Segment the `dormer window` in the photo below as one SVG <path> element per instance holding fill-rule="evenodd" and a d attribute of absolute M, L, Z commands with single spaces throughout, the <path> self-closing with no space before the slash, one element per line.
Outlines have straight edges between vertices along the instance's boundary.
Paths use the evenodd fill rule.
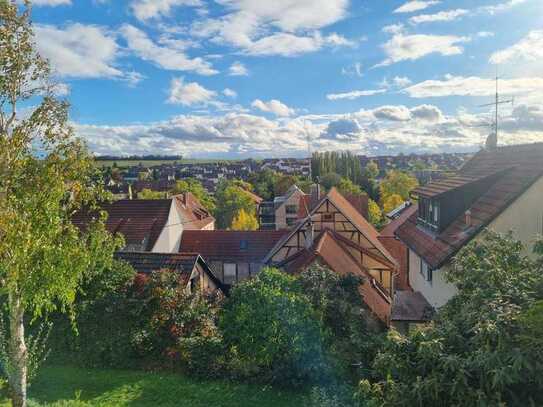
<path fill-rule="evenodd" d="M 438 200 L 426 198 L 421 198 L 419 204 L 419 210 L 418 219 L 419 223 L 433 231 L 439 230 L 440 226 L 440 203 Z"/>

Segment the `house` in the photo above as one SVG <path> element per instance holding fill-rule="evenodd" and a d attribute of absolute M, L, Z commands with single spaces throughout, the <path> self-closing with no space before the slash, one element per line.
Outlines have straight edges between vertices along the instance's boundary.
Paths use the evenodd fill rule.
<path fill-rule="evenodd" d="M 264 265 L 264 259 L 269 252 L 287 232 L 283 231 L 227 231 L 223 230 L 207 231 L 187 231 L 183 233 L 180 246 L 180 251 L 197 252 L 204 258 L 217 278 L 227 286 L 234 284 L 258 273 Z"/>
<path fill-rule="evenodd" d="M 120 200 L 102 205 L 101 209 L 107 213 L 106 227 L 109 232 L 122 234 L 126 242 L 123 251 L 140 251 L 169 253 L 178 251 L 182 232 L 186 230 L 213 230 L 215 220 L 190 192 L 167 199 L 149 200 Z M 72 222 L 77 226 L 83 229 L 97 215 L 82 211 L 73 216 Z"/>
<path fill-rule="evenodd" d="M 334 271 L 342 275 L 350 273 L 364 278 L 359 290 L 370 310 L 385 324 L 389 325 L 393 300 L 395 275 L 398 268 L 397 262 L 378 239 L 379 234 L 354 206 L 333 187 L 313 208 L 308 216 L 279 241 L 266 257 L 265 263 L 280 268 L 290 273 L 297 273 L 316 261 L 327 265 Z"/>
<path fill-rule="evenodd" d="M 451 267 L 451 260 L 458 251 L 473 239 L 478 239 L 485 228 L 501 233 L 512 231 L 514 236 L 528 247 L 532 246 L 537 235 L 543 233 L 543 143 L 488 148 L 479 152 L 464 164 L 456 175 L 415 189 L 412 194 L 419 200 L 416 209 L 395 229 L 395 234 L 408 248 L 408 281 L 411 288 L 417 292 L 435 308 L 442 306 L 457 292 L 456 287 L 445 279 L 446 270 Z"/>
<path fill-rule="evenodd" d="M 216 278 L 200 255 L 193 253 L 164 253 L 142 252 L 116 252 L 115 258 L 126 262 L 131 265 L 136 272 L 140 274 L 146 275 L 156 271 L 169 271 L 178 273 L 180 277 L 180 282 L 185 288 L 188 293 L 200 292 L 201 293 L 212 293 L 218 291 L 222 291 L 223 287 L 220 281 Z"/>

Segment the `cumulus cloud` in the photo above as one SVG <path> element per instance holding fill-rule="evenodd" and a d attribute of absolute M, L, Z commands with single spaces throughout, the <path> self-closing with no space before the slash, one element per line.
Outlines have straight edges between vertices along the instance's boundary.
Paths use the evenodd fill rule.
<path fill-rule="evenodd" d="M 260 56 L 270 55 L 293 56 L 318 50 L 326 46 L 349 46 L 355 44 L 340 35 L 333 33 L 325 36 L 320 33 L 319 29 L 339 21 L 346 15 L 349 2 L 348 0 L 316 0 L 310 1 L 288 0 L 264 1 L 229 0 L 220 2 L 230 11 L 218 18 L 210 18 L 195 22 L 192 26 L 191 33 L 197 37 L 206 38 L 211 41 L 223 44 L 227 44 L 240 49 L 244 54 Z"/>
<path fill-rule="evenodd" d="M 179 71 L 192 71 L 202 75 L 213 75 L 218 73 L 209 62 L 199 57 L 192 59 L 181 51 L 177 49 L 166 46 L 161 46 L 152 41 L 145 32 L 129 24 L 124 24 L 120 30 L 127 43 L 129 49 L 141 59 L 152 62 L 163 69 Z"/>
<path fill-rule="evenodd" d="M 496 79 L 476 77 L 467 77 L 447 75 L 443 80 L 428 80 L 413 85 L 403 90 L 411 97 L 420 98 L 436 97 L 459 96 L 491 96 L 495 94 Z M 505 79 L 499 81 L 500 93 L 508 95 L 525 95 L 531 93 L 543 91 L 543 77 L 525 77 L 527 78 Z"/>
<path fill-rule="evenodd" d="M 232 76 L 248 76 L 249 72 L 245 65 L 238 61 L 236 61 L 230 66 L 229 71 L 229 75 Z"/>
<path fill-rule="evenodd" d="M 470 37 L 463 37 L 448 35 L 431 35 L 419 34 L 409 35 L 401 33 L 394 35 L 389 41 L 382 45 L 387 58 L 375 67 L 387 66 L 402 61 L 419 59 L 430 54 L 439 54 L 445 56 L 457 55 L 463 53 L 463 49 L 459 44 L 470 41 Z"/>
<path fill-rule="evenodd" d="M 442 121 L 444 117 L 440 109 L 432 105 L 428 105 L 424 104 L 426 105 L 422 105 L 412 108 L 410 111 L 412 117 L 418 119 L 424 120 L 432 122 L 437 122 Z"/>
<path fill-rule="evenodd" d="M 453 10 L 443 11 L 433 14 L 424 14 L 411 17 L 408 21 L 412 24 L 416 24 L 436 22 L 445 22 L 452 21 L 456 20 L 465 15 L 469 13 L 469 11 L 465 9 L 457 9 Z"/>
<path fill-rule="evenodd" d="M 171 80 L 170 93 L 168 100 L 169 103 L 174 104 L 180 104 L 186 106 L 201 105 L 205 105 L 214 100 L 217 95 L 216 91 L 209 90 L 195 82 L 185 83 L 183 78 L 175 78 Z"/>
<path fill-rule="evenodd" d="M 359 135 L 362 130 L 361 126 L 356 119 L 350 118 L 341 118 L 336 120 L 330 121 L 327 126 L 323 133 L 323 137 L 332 139 L 336 139 L 355 138 Z"/>
<path fill-rule="evenodd" d="M 237 97 L 237 93 L 233 90 L 229 88 L 225 88 L 222 93 L 226 96 L 230 98 L 235 98 Z"/>
<path fill-rule="evenodd" d="M 512 62 L 532 62 L 540 60 L 543 58 L 543 30 L 535 30 L 528 33 L 525 37 L 515 44 L 509 47 L 494 53 L 490 58 L 490 63 L 497 64 Z"/>
<path fill-rule="evenodd" d="M 168 16 L 174 7 L 183 6 L 194 6 L 192 7 L 202 6 L 201 0 L 138 0 L 131 3 L 131 8 L 137 19 L 144 21 L 163 16 Z"/>
<path fill-rule="evenodd" d="M 288 106 L 278 100 L 273 99 L 267 102 L 265 102 L 259 99 L 257 99 L 252 102 L 251 106 L 254 108 L 264 112 L 271 113 L 277 116 L 282 117 L 287 117 L 292 115 L 295 113 L 294 109 L 289 108 Z"/>
<path fill-rule="evenodd" d="M 83 78 L 119 78 L 123 76 L 123 72 L 115 65 L 119 54 L 119 48 L 113 35 L 104 28 L 99 26 L 87 25 L 75 23 L 63 29 L 49 25 L 36 25 L 34 28 L 36 36 L 37 47 L 41 54 L 49 59 L 56 73 L 64 77 Z"/>
<path fill-rule="evenodd" d="M 440 1 L 434 0 L 422 1 L 424 0 L 413 0 L 409 1 L 398 8 L 394 10 L 394 13 L 410 13 L 423 10 L 431 6 L 436 5 L 441 3 Z"/>
<path fill-rule="evenodd" d="M 339 100 L 344 99 L 353 100 L 365 96 L 371 96 L 385 93 L 387 89 L 376 89 L 374 90 L 356 90 L 348 92 L 342 93 L 331 94 L 327 94 L 326 97 L 329 100 Z"/>

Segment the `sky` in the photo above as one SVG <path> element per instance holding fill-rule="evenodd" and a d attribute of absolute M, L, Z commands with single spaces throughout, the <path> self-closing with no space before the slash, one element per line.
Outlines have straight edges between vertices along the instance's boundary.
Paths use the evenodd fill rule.
<path fill-rule="evenodd" d="M 97 155 L 171 154 L 194 158 L 305 157 L 310 151 L 343 150 L 368 155 L 477 151 L 491 131 L 493 107 L 480 107 L 494 100 L 495 78 L 498 74 L 501 99 L 513 101 L 500 105 L 499 144 L 512 144 L 543 141 L 543 1 L 537 0 L 34 0 L 32 14 L 36 43 L 40 53 L 51 61 L 58 95 L 71 102 L 71 121 L 76 131 Z"/>

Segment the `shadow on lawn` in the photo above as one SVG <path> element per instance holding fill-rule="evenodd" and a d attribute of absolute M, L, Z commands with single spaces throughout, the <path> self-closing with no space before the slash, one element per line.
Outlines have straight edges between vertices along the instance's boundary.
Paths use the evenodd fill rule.
<path fill-rule="evenodd" d="M 221 381 L 199 381 L 175 374 L 120 370 L 88 369 L 56 366 L 44 368 L 36 381 L 30 389 L 30 398 L 41 405 L 66 406 L 129 406 L 133 407 L 148 406 L 162 406 L 199 407 L 210 406 L 219 407 L 258 406 L 262 407 L 301 406 L 305 405 L 303 394 L 296 394 L 266 387 Z"/>

